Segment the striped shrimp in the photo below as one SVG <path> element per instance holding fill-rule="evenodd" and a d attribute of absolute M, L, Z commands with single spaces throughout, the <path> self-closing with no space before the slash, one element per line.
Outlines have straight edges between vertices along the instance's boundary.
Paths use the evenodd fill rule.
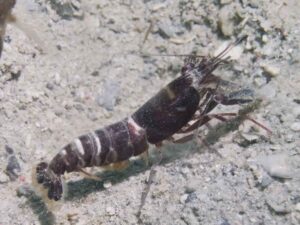
<path fill-rule="evenodd" d="M 187 141 L 183 138 L 175 141 L 172 136 L 177 133 L 189 133 L 200 126 L 212 119 L 208 114 L 212 110 L 219 104 L 230 105 L 252 102 L 252 93 L 249 89 L 231 90 L 229 93 L 223 92 L 221 86 L 230 86 L 231 83 L 227 82 L 212 74 L 213 71 L 224 61 L 223 57 L 230 49 L 239 43 L 242 39 L 230 44 L 230 45 L 217 56 L 212 58 L 204 57 L 191 56 L 185 59 L 185 63 L 181 72 L 181 76 L 173 80 L 149 100 L 130 116 L 120 121 L 76 138 L 60 150 L 49 163 L 45 162 L 39 163 L 35 169 L 34 179 L 45 188 L 47 189 L 49 199 L 57 201 L 62 198 L 63 190 L 62 180 L 61 176 L 65 173 L 80 171 L 84 168 L 91 167 L 101 167 L 109 165 L 116 165 L 128 160 L 131 156 L 137 156 L 147 152 L 150 145 L 159 145 L 165 140 L 170 140 L 174 142 Z M 195 121 L 190 125 L 191 121 Z"/>

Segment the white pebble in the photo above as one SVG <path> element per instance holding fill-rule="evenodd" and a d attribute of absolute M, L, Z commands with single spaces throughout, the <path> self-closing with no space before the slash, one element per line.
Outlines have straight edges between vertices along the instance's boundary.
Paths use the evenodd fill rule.
<path fill-rule="evenodd" d="M 268 41 L 268 39 L 267 35 L 263 35 L 262 37 L 262 41 L 265 43 L 269 42 Z"/>
<path fill-rule="evenodd" d="M 234 29 L 234 25 L 231 19 L 230 18 L 230 12 L 224 9 L 220 11 L 219 16 L 219 21 L 218 21 L 220 29 L 223 34 L 223 35 L 228 37 L 232 36 Z"/>
<path fill-rule="evenodd" d="M 278 151 L 282 148 L 281 147 L 280 145 L 272 145 L 274 146 L 270 146 L 270 149 L 273 151 Z"/>
<path fill-rule="evenodd" d="M 251 50 L 253 47 L 250 42 L 247 42 L 245 46 L 246 51 L 247 50 Z"/>
<path fill-rule="evenodd" d="M 190 173 L 190 172 L 189 168 L 185 167 L 181 169 L 182 174 L 186 175 Z"/>
<path fill-rule="evenodd" d="M 261 67 L 264 71 L 265 72 L 269 75 L 271 76 L 275 76 L 279 75 L 280 72 L 280 68 L 275 66 L 266 64 L 262 64 Z"/>
<path fill-rule="evenodd" d="M 112 185 L 113 184 L 109 181 L 106 182 L 105 181 L 103 185 L 105 189 L 107 189 L 111 187 Z"/>
<path fill-rule="evenodd" d="M 107 215 L 112 216 L 116 214 L 114 213 L 116 213 L 114 208 L 112 207 L 107 207 L 106 210 Z"/>
<path fill-rule="evenodd" d="M 265 21 L 261 21 L 260 27 L 261 26 L 265 32 L 271 31 L 272 30 L 271 26 L 272 28 L 272 23 L 271 25 L 270 21 L 266 20 Z"/>
<path fill-rule="evenodd" d="M 228 56 L 229 56 L 231 60 L 235 60 L 239 59 L 243 52 L 243 48 L 239 45 L 237 46 L 236 46 L 230 51 L 225 55 Z M 214 52 L 214 56 L 216 56 L 222 52 L 230 43 L 231 42 L 225 42 Z"/>
<path fill-rule="evenodd" d="M 5 173 L 1 172 L 0 173 L 0 184 L 6 183 L 9 182 L 9 178 Z"/>
<path fill-rule="evenodd" d="M 258 140 L 259 137 L 256 135 L 252 134 L 242 133 L 242 137 L 246 140 L 250 142 L 254 142 Z"/>
<path fill-rule="evenodd" d="M 180 203 L 185 204 L 186 201 L 188 197 L 188 194 L 183 194 L 180 198 Z"/>
<path fill-rule="evenodd" d="M 291 130 L 292 130 L 296 132 L 300 131 L 300 122 L 295 122 L 290 126 Z"/>
<path fill-rule="evenodd" d="M 297 203 L 295 207 L 295 210 L 299 212 L 300 212 L 300 203 Z"/>
<path fill-rule="evenodd" d="M 160 10 L 166 7 L 166 3 L 159 3 L 155 4 L 152 8 L 152 11 L 155 12 Z"/>

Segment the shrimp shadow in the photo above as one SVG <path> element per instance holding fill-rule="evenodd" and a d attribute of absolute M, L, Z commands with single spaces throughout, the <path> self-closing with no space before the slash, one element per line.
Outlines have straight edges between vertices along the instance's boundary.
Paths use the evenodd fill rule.
<path fill-rule="evenodd" d="M 32 186 L 25 184 L 26 185 L 21 185 L 17 190 L 17 196 L 19 197 L 23 196 L 27 199 L 27 203 L 37 217 L 41 225 L 52 225 L 56 224 L 56 222 L 55 215 L 49 210 L 47 205 L 42 197 L 36 194 L 36 193 Z"/>
<path fill-rule="evenodd" d="M 193 141 L 182 144 L 169 144 L 165 146 L 158 150 L 154 149 L 150 152 L 149 157 L 149 163 L 148 167 L 143 159 L 138 159 L 131 162 L 127 168 L 121 171 L 106 171 L 95 174 L 100 177 L 101 177 L 101 181 L 90 179 L 85 178 L 81 180 L 68 182 L 67 185 L 68 192 L 65 197 L 65 201 L 70 201 L 83 198 L 89 194 L 96 192 L 105 190 L 103 184 L 109 180 L 113 185 L 120 183 L 124 181 L 130 177 L 136 176 L 141 173 L 150 170 L 152 165 L 161 160 L 159 165 L 163 165 L 188 156 L 188 155 L 197 153 L 199 148 L 199 144 L 197 144 Z M 161 157 L 160 150 L 162 154 L 162 159 L 159 158 Z"/>

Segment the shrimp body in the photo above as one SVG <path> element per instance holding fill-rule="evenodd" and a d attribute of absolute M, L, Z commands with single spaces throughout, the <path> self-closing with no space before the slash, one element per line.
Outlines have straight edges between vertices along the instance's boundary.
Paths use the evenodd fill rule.
<path fill-rule="evenodd" d="M 36 174 L 34 179 L 48 189 L 48 196 L 50 199 L 59 200 L 62 196 L 63 191 L 61 179 L 61 175 L 75 171 L 78 171 L 86 167 L 103 166 L 122 162 L 127 160 L 133 156 L 137 156 L 147 151 L 150 144 L 158 145 L 165 140 L 169 140 L 192 120 L 197 115 L 200 126 L 209 120 L 206 115 L 219 104 L 233 104 L 246 103 L 252 100 L 248 94 L 240 98 L 246 91 L 223 93 L 219 87 L 222 83 L 227 85 L 228 84 L 211 73 L 223 62 L 222 58 L 236 42 L 228 47 L 216 57 L 210 58 L 205 57 L 200 60 L 196 57 L 190 57 L 186 59 L 180 76 L 172 81 L 149 100 L 130 116 L 118 122 L 78 137 L 61 149 L 57 154 L 49 163 L 43 162 L 39 163 L 35 170 Z M 196 129 L 196 126 L 188 129 L 189 130 Z"/>

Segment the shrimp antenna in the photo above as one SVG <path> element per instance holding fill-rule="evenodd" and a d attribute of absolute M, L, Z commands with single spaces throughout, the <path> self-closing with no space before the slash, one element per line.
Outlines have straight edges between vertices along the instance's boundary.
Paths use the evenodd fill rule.
<path fill-rule="evenodd" d="M 190 56 L 198 58 L 203 58 L 207 57 L 203 55 L 189 54 L 136 54 L 139 55 L 143 57 L 147 57 L 151 56 L 158 57 L 158 56 L 161 57 L 190 57 Z"/>

